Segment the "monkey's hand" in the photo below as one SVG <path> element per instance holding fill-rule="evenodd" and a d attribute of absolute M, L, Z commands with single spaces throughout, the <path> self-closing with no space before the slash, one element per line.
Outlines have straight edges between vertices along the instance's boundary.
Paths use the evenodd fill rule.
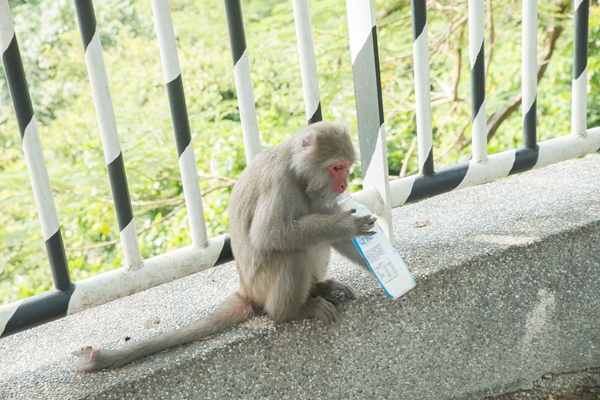
<path fill-rule="evenodd" d="M 372 235 L 376 233 L 373 229 L 374 228 L 374 224 L 377 219 L 376 217 L 372 215 L 357 216 L 351 215 L 354 219 L 354 227 L 355 229 L 352 236 L 363 236 Z M 354 209 L 352 209 L 346 212 L 347 213 L 353 214 L 357 211 Z"/>

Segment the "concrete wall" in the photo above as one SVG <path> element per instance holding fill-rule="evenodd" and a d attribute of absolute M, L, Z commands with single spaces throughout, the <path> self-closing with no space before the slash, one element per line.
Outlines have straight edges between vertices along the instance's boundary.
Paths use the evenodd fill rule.
<path fill-rule="evenodd" d="M 237 286 L 234 265 L 220 267 L 0 340 L 0 399 L 133 398 L 137 399 L 284 398 L 323 398 L 477 399 L 526 387 L 543 375 L 600 366 L 600 157 L 592 156 L 570 161 L 491 184 L 462 190 L 394 210 L 395 225 L 394 242 L 417 277 L 417 287 L 397 301 L 388 300 L 371 277 L 337 256 L 333 261 L 330 275 L 356 286 L 358 298 L 341 306 L 341 321 L 329 326 L 311 320 L 275 325 L 263 315 L 206 341 L 186 345 L 137 362 L 119 370 L 79 376 L 71 371 L 72 351 L 86 345 L 113 347 L 185 324 L 204 315 Z"/>

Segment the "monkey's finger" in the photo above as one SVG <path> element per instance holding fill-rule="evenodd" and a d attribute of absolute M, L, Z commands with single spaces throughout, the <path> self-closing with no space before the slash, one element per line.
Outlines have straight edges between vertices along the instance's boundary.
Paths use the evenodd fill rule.
<path fill-rule="evenodd" d="M 362 231 L 361 230 L 360 235 L 365 236 L 371 236 L 377 233 L 375 232 L 377 231 Z"/>
<path fill-rule="evenodd" d="M 367 224 L 371 226 L 373 226 L 377 220 L 377 218 L 376 217 L 368 216 L 370 217 L 364 220 L 365 224 Z"/>
<path fill-rule="evenodd" d="M 331 303 L 332 304 L 337 307 L 338 306 L 340 302 L 336 297 L 331 294 L 325 294 L 327 295 L 323 295 L 324 299 Z"/>
<path fill-rule="evenodd" d="M 357 217 L 357 222 L 366 226 L 373 226 L 377 219 L 377 218 L 371 215 L 367 215 L 369 216 Z"/>
<path fill-rule="evenodd" d="M 357 230 L 362 233 L 362 232 L 366 232 L 374 229 L 374 224 L 364 223 L 357 222 L 356 225 Z"/>
<path fill-rule="evenodd" d="M 358 224 L 358 227 L 359 231 L 364 232 L 368 232 L 373 230 L 374 226 L 374 224 L 372 223 L 361 223 L 363 224 Z"/>
<path fill-rule="evenodd" d="M 338 318 L 337 317 L 337 311 L 336 306 L 331 303 L 329 303 L 330 307 L 328 307 L 329 315 L 329 321 L 326 323 L 330 323 L 337 322 Z"/>

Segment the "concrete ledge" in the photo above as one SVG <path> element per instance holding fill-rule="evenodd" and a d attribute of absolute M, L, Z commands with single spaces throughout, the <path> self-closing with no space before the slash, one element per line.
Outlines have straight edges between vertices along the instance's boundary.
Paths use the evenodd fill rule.
<path fill-rule="evenodd" d="M 137 362 L 119 370 L 81 376 L 72 372 L 72 351 L 86 345 L 119 347 L 127 340 L 137 340 L 190 322 L 204 315 L 237 286 L 235 268 L 229 264 L 0 340 L 0 399 L 48 399 L 109 398 L 121 399 L 323 398 L 475 399 L 528 387 L 543 375 L 600 367 L 600 156 L 590 156 L 478 187 L 464 189 L 394 210 L 395 243 L 417 278 L 417 287 L 396 302 L 388 300 L 372 278 L 340 258 L 333 259 L 330 275 L 356 286 L 358 299 L 342 305 L 341 321 L 329 327 L 312 320 L 277 325 L 261 316 L 206 341 L 189 344 Z"/>

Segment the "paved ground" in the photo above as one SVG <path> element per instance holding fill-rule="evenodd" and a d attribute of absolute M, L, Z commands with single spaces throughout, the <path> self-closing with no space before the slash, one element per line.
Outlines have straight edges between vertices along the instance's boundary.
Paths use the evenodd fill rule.
<path fill-rule="evenodd" d="M 373 278 L 336 256 L 329 275 L 354 285 L 358 299 L 341 304 L 341 321 L 328 327 L 313 320 L 276 325 L 265 317 L 258 317 L 209 340 L 181 346 L 114 371 L 84 375 L 73 373 L 71 351 L 89 345 L 111 348 L 181 326 L 205 315 L 236 287 L 237 278 L 232 264 L 194 275 L 0 340 L 0 399 L 222 399 L 226 398 L 371 399 L 475 399 L 538 386 L 556 375 L 561 380 L 565 373 L 600 367 L 600 194 L 600 156 L 570 161 L 491 184 L 461 190 L 394 210 L 394 243 L 417 277 L 417 287 L 396 302 L 383 295 Z M 558 391 L 531 395 L 547 396 L 562 396 Z"/>
<path fill-rule="evenodd" d="M 591 369 L 580 371 L 556 375 L 550 373 L 533 382 L 533 388 L 528 390 L 522 390 L 497 396 L 486 397 L 485 400 L 600 400 L 600 369 Z"/>

